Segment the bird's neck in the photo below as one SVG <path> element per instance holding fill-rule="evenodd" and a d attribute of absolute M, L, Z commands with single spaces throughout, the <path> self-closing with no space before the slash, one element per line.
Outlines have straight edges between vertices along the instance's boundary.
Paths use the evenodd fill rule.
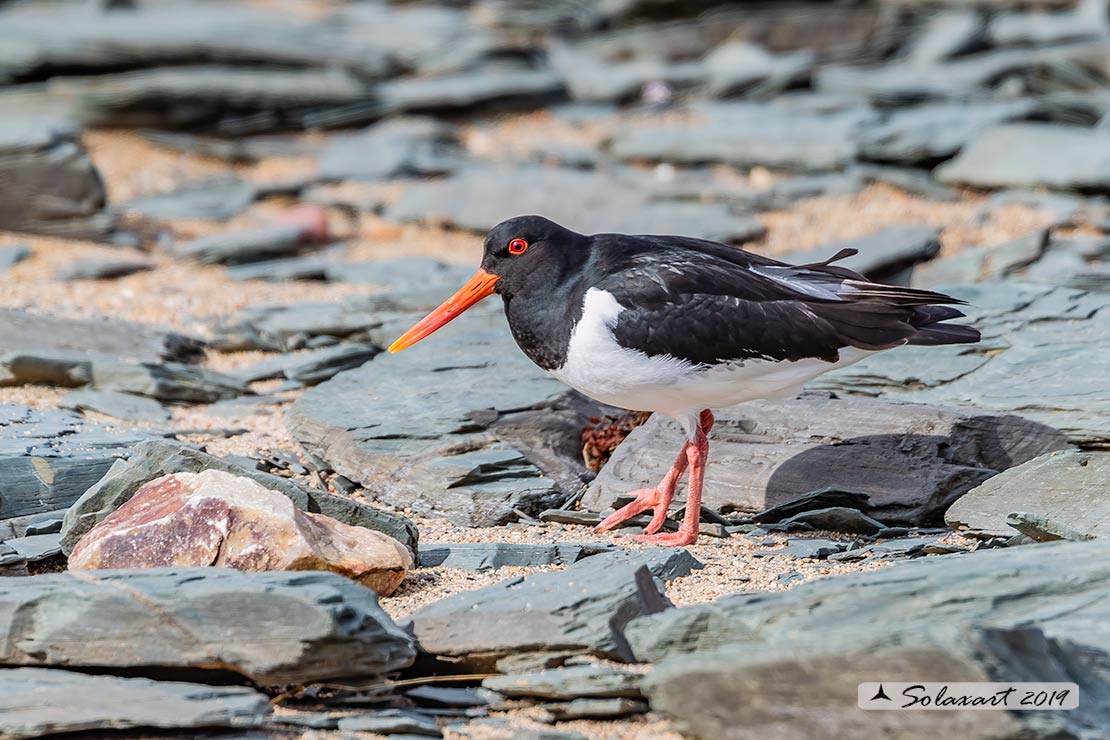
<path fill-rule="evenodd" d="M 537 365 L 546 370 L 555 370 L 565 363 L 567 349 L 574 326 L 581 315 L 585 289 L 576 281 L 556 284 L 547 289 L 504 297 L 506 317 L 515 340 L 522 351 Z"/>

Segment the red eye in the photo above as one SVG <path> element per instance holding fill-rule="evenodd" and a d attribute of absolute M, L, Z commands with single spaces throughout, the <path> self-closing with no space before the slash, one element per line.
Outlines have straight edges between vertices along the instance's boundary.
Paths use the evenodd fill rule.
<path fill-rule="evenodd" d="M 527 250 L 529 245 L 528 242 L 520 238 L 515 238 L 509 242 L 508 247 L 509 253 L 515 255 L 523 254 Z"/>

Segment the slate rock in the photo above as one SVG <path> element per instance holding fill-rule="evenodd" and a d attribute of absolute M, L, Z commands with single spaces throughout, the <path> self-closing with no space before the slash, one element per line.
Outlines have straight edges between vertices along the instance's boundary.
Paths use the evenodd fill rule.
<path fill-rule="evenodd" d="M 698 103 L 690 105 L 689 112 L 692 122 L 640 123 L 623 127 L 611 140 L 611 151 L 620 159 L 663 161 L 679 164 L 726 163 L 741 167 L 761 166 L 808 171 L 832 170 L 843 166 L 856 156 L 856 133 L 876 117 L 865 107 L 847 107 L 831 110 L 812 110 L 793 101 L 776 101 L 767 103 L 747 102 Z"/>
<path fill-rule="evenodd" d="M 777 557 L 782 556 L 799 559 L 825 559 L 834 554 L 847 550 L 850 543 L 833 540 L 816 538 L 789 538 L 785 548 L 773 550 L 757 551 L 753 554 L 758 557 Z"/>
<path fill-rule="evenodd" d="M 610 546 L 566 543 L 542 545 L 494 542 L 478 542 L 425 546 L 420 551 L 420 567 L 458 568 L 474 571 L 483 571 L 507 567 L 538 567 L 548 565 L 569 565 L 596 554 L 612 550 Z"/>
<path fill-rule="evenodd" d="M 1038 109 L 1030 98 L 1005 101 L 931 103 L 892 111 L 884 122 L 866 128 L 858 138 L 859 155 L 862 159 L 911 165 L 929 165 L 952 157 L 983 131 L 995 125 L 1026 118 Z"/>
<path fill-rule="evenodd" d="M 611 699 L 575 699 L 564 704 L 554 704 L 544 705 L 544 709 L 548 712 L 554 721 L 565 721 L 579 719 L 593 719 L 597 720 L 618 719 L 648 712 L 649 708 L 646 702 L 623 698 L 613 698 Z"/>
<path fill-rule="evenodd" d="M 547 68 L 501 67 L 486 66 L 438 76 L 397 78 L 380 84 L 375 89 L 376 102 L 383 113 L 448 111 L 468 108 L 500 101 L 511 101 L 521 104 L 545 101 L 563 90 L 563 82 L 555 72 Z"/>
<path fill-rule="evenodd" d="M 110 357 L 128 361 L 157 363 L 165 361 L 192 363 L 200 361 L 204 355 L 204 343 L 197 339 L 150 325 L 112 319 L 74 319 L 51 316 L 13 308 L 0 308 L 0 346 L 7 352 L 65 351 Z"/>
<path fill-rule="evenodd" d="M 953 256 L 924 265 L 913 273 L 912 284 L 916 287 L 934 288 L 938 286 L 981 281 L 1008 277 L 1036 262 L 1045 254 L 1049 241 L 1049 230 L 1039 229 L 1001 244 L 968 248 Z"/>
<path fill-rule="evenodd" d="M 1106 493 L 1110 486 L 1110 453 L 1067 451 L 1046 454 L 1013 468 L 973 489 L 946 511 L 945 520 L 947 524 L 971 536 L 986 538 L 1011 535 L 1014 527 L 1006 521 L 1010 514 L 1020 512 L 1024 515 L 1038 515 L 1087 537 L 1106 537 L 1110 532 L 1110 513 Z"/>
<path fill-rule="evenodd" d="M 533 365 L 515 347 L 498 309 L 467 313 L 438 337 L 434 352 L 407 352 L 379 359 L 342 374 L 306 392 L 286 413 L 286 425 L 306 450 L 324 460 L 336 472 L 374 492 L 382 502 L 470 526 L 489 526 L 517 519 L 516 508 L 530 516 L 561 504 L 586 473 L 580 454 L 580 434 L 590 418 L 598 415 L 601 407 L 570 391 Z"/>
<path fill-rule="evenodd" d="M 410 666 L 415 655 L 411 639 L 387 617 L 372 591 L 337 574 L 316 572 L 245 573 L 221 568 L 161 568 L 157 569 L 60 573 L 0 581 L 0 646 L 0 661 L 6 665 L 115 668 L 220 668 L 238 673 L 261 685 L 303 683 L 352 676 L 375 676 Z"/>
<path fill-rule="evenodd" d="M 934 12 L 925 16 L 923 26 L 909 42 L 906 57 L 908 61 L 916 65 L 926 66 L 945 61 L 964 52 L 971 51 L 975 45 L 981 42 L 985 29 L 984 19 L 980 13 L 970 9 L 954 9 Z"/>
<path fill-rule="evenodd" d="M 823 488 L 800 495 L 756 513 L 750 517 L 753 522 L 762 524 L 783 522 L 797 515 L 826 508 L 849 508 L 860 510 L 865 509 L 870 497 L 867 493 L 829 488 Z"/>
<path fill-rule="evenodd" d="M 732 212 L 726 204 L 716 203 L 652 201 L 651 192 L 630 179 L 579 170 L 521 167 L 503 170 L 473 167 L 444 180 L 414 183 L 407 187 L 399 200 L 386 208 L 385 217 L 398 221 L 444 223 L 479 232 L 486 232 L 511 213 L 541 213 L 577 232 L 673 233 L 728 242 L 742 242 L 761 236 L 765 228 L 752 216 Z M 547 193 L 559 192 L 563 196 L 553 201 Z"/>
<path fill-rule="evenodd" d="M 143 432 L 110 428 L 84 422 L 80 416 L 68 411 L 38 410 L 16 405 L 0 404 L 0 520 L 54 511 L 69 506 L 108 471 L 120 456 L 126 455 L 131 448 L 150 437 Z"/>
<path fill-rule="evenodd" d="M 927 224 L 888 227 L 858 239 L 825 245 L 808 250 L 790 253 L 776 258 L 792 264 L 809 264 L 821 262 L 828 259 L 843 249 L 856 249 L 859 253 L 838 261 L 837 265 L 856 271 L 873 280 L 883 282 L 898 281 L 902 275 L 920 263 L 927 262 L 940 253 L 939 230 Z"/>
<path fill-rule="evenodd" d="M 65 508 L 56 510 L 9 518 L 0 519 L 0 541 L 29 536 L 60 533 L 65 512 Z"/>
<path fill-rule="evenodd" d="M 371 331 L 381 326 L 380 312 L 366 301 L 348 300 L 337 302 L 310 302 L 286 305 L 268 305 L 252 306 L 217 322 L 212 328 L 213 337 L 210 344 L 213 348 L 225 351 L 255 350 L 284 351 L 304 348 L 312 338 L 324 336 L 347 339 L 351 341 L 369 340 Z"/>
<path fill-rule="evenodd" d="M 884 527 L 882 523 L 864 514 L 857 509 L 845 507 L 831 507 L 822 509 L 816 509 L 799 513 L 785 520 L 783 524 L 788 525 L 798 523 L 810 525 L 815 529 L 839 532 L 861 534 L 874 534 L 878 532 Z"/>
<path fill-rule="evenodd" d="M 825 487 L 869 494 L 864 512 L 884 522 L 918 524 L 939 521 L 951 502 L 994 474 L 1046 452 L 1069 446 L 1061 433 L 1017 416 L 970 408 L 939 408 L 858 398 L 838 399 L 813 395 L 790 401 L 755 401 L 719 411 L 711 438 L 711 455 L 706 477 L 703 505 L 718 512 L 763 510 Z M 588 488 L 581 505 L 592 510 L 605 510 L 624 492 L 652 485 L 663 476 L 672 454 L 681 444 L 681 433 L 676 424 L 655 416 L 628 436 Z"/>
<path fill-rule="evenodd" d="M 598 102 L 629 102 L 641 96 L 646 85 L 660 83 L 675 89 L 690 88 L 704 81 L 707 73 L 704 66 L 695 62 L 670 62 L 656 57 L 611 58 L 589 41 L 573 44 L 555 41 L 549 48 L 548 58 L 554 69 L 562 78 L 572 100 L 585 103 Z"/>
<path fill-rule="evenodd" d="M 257 280 L 269 282 L 285 282 L 301 280 L 326 280 L 329 264 L 324 258 L 314 255 L 282 259 L 266 260 L 229 266 L 226 271 L 227 278 L 238 281 Z"/>
<path fill-rule="evenodd" d="M 670 718 L 678 731 L 701 737 L 725 738 L 823 736 L 831 726 L 844 736 L 865 736 L 879 731 L 890 737 L 915 737 L 944 732 L 968 738 L 1079 736 L 1102 726 L 1110 690 L 1104 677 L 1088 669 L 1110 655 L 1110 632 L 1107 628 L 1108 546 L 1103 542 L 1049 544 L 984 552 L 953 558 L 928 558 L 870 572 L 812 581 L 783 592 L 741 594 L 632 621 L 627 632 L 637 658 L 658 663 L 642 685 L 654 709 Z M 1034 713 L 859 712 L 855 702 L 856 686 L 861 681 L 899 681 L 909 674 L 919 681 L 1074 681 L 1088 701 L 1078 712 Z M 782 713 L 782 706 L 807 706 L 806 713 Z"/>
<path fill-rule="evenodd" d="M 359 367 L 373 359 L 383 350 L 377 345 L 354 343 L 347 343 L 313 351 L 308 356 L 295 358 L 283 368 L 283 373 L 286 378 L 307 385 L 315 385 L 329 379 L 342 371 Z"/>
<path fill-rule="evenodd" d="M 454 171 L 461 163 L 464 153 L 457 131 L 454 126 L 429 117 L 395 117 L 378 123 L 358 134 L 333 136 L 320 154 L 317 176 L 325 180 L 357 179 L 366 180 L 382 180 L 406 177 L 420 177 L 445 174 Z"/>
<path fill-rule="evenodd" d="M 140 196 L 119 205 L 117 209 L 126 214 L 153 219 L 189 219 L 226 221 L 246 210 L 259 195 L 257 188 L 253 185 L 234 178 L 223 178 L 214 181 L 192 184 L 168 193 Z"/>
<path fill-rule="evenodd" d="M 30 248 L 24 244 L 17 244 L 0 247 L 0 272 L 4 271 L 27 259 L 31 256 Z"/>
<path fill-rule="evenodd" d="M 415 526 L 405 517 L 340 496 L 303 487 L 288 479 L 240 466 L 194 449 L 182 443 L 165 440 L 153 440 L 134 445 L 127 460 L 118 460 L 103 478 L 87 489 L 67 512 L 63 529 L 62 545 L 65 552 L 70 553 L 78 540 L 96 524 L 132 498 L 141 486 L 154 479 L 174 473 L 217 470 L 248 478 L 291 499 L 296 507 L 303 511 L 323 514 L 349 525 L 364 527 L 383 533 L 399 541 L 415 556 L 418 536 Z"/>
<path fill-rule="evenodd" d="M 177 247 L 174 251 L 178 256 L 195 259 L 204 264 L 238 264 L 294 255 L 298 253 L 305 243 L 304 227 L 294 224 L 279 224 L 247 230 L 215 233 L 194 239 Z"/>
<path fill-rule="evenodd" d="M 111 229 L 112 220 L 106 209 L 107 197 L 101 177 L 77 137 L 76 128 L 69 122 L 55 118 L 5 115 L 0 131 L 0 182 L 7 183 L 0 194 L 0 229 L 72 238 L 104 239 Z"/>
<path fill-rule="evenodd" d="M 608 555 L 597 555 L 561 571 L 535 573 L 531 576 L 512 578 L 484 588 L 457 594 L 433 603 L 414 613 L 408 627 L 423 651 L 464 667 L 483 671 L 504 656 L 558 650 L 565 653 L 592 655 L 626 662 L 630 657 L 623 636 L 623 626 L 635 615 L 654 613 L 668 607 L 645 561 L 631 557 L 613 562 Z"/>
<path fill-rule="evenodd" d="M 92 362 L 90 369 L 90 387 L 94 390 L 123 392 L 161 400 L 191 403 L 210 403 L 239 396 L 251 392 L 242 382 L 228 375 L 204 368 L 176 363 L 148 364 L 137 364 L 110 362 Z"/>
<path fill-rule="evenodd" d="M 438 707 L 463 708 L 486 706 L 490 704 L 487 693 L 475 688 L 455 687 L 442 687 L 425 685 L 415 687 L 404 692 L 405 697 L 423 705 L 430 705 Z"/>
<path fill-rule="evenodd" d="M 60 533 L 40 534 L 2 540 L 3 544 L 12 550 L 16 556 L 28 562 L 37 562 L 61 554 Z"/>
<path fill-rule="evenodd" d="M 115 391 L 77 390 L 68 392 L 63 398 L 62 405 L 67 408 L 82 410 L 90 410 L 120 419 L 131 421 L 167 421 L 171 418 L 169 411 L 154 399 Z"/>
<path fill-rule="evenodd" d="M 940 405 L 968 405 L 1019 414 L 1028 419 L 1059 430 L 1081 446 L 1099 448 L 1110 442 L 1105 420 L 1110 411 L 1110 394 L 1102 369 L 1108 361 L 1106 350 L 1110 333 L 1110 294 L 1004 280 L 965 286 L 944 286 L 946 291 L 968 302 L 969 320 L 984 333 L 984 341 L 974 346 L 904 348 L 871 356 L 852 366 L 823 376 L 811 385 L 843 395 L 853 394 Z"/>
<path fill-rule="evenodd" d="M 338 730 L 368 732 L 390 736 L 405 734 L 427 737 L 443 737 L 442 732 L 436 722 L 429 717 L 413 711 L 397 710 L 384 710 L 382 711 L 339 718 Z"/>
<path fill-rule="evenodd" d="M 200 566 L 229 567 L 245 571 L 310 570 L 334 572 L 346 576 L 386 597 L 396 590 L 413 564 L 405 545 L 377 531 L 343 524 L 327 516 L 299 511 L 287 497 L 266 488 L 251 479 L 216 470 L 206 470 L 200 473 L 176 473 L 156 479 L 141 487 L 130 500 L 82 536 L 69 554 L 69 570 Z M 58 545 L 59 535 L 46 535 Z"/>
<path fill-rule="evenodd" d="M 813 55 L 808 50 L 779 55 L 773 54 L 757 44 L 741 40 L 733 40 L 715 47 L 704 59 L 708 91 L 718 97 L 744 90 L 761 83 L 785 87 L 806 78 L 813 64 Z"/>
<path fill-rule="evenodd" d="M 578 665 L 525 674 L 491 676 L 482 680 L 482 686 L 510 698 L 532 698 L 556 700 L 571 700 L 579 698 L 613 698 L 617 697 L 638 698 L 642 695 L 639 688 L 643 675 L 601 663 Z"/>
<path fill-rule="evenodd" d="M 935 173 L 940 182 L 984 188 L 1022 187 L 1027 188 L 1043 187 L 1053 189 L 1110 192 L 1110 140 L 1098 129 L 1047 123 L 1027 123 L 996 126 L 985 131 L 964 148 L 956 158 L 938 168 Z"/>
<path fill-rule="evenodd" d="M 79 260 L 68 265 L 57 273 L 57 279 L 66 281 L 83 280 L 101 280 L 114 279 L 154 269 L 154 264 L 144 260 L 107 258 L 103 259 L 92 258 Z"/>
<path fill-rule="evenodd" d="M 0 668 L 0 736 L 12 740 L 64 733 L 89 733 L 99 730 L 117 730 L 135 728 L 158 728 L 169 729 L 262 726 L 273 714 L 267 696 L 248 687 L 234 686 L 208 686 L 200 684 L 84 674 L 69 671 L 38 668 Z"/>

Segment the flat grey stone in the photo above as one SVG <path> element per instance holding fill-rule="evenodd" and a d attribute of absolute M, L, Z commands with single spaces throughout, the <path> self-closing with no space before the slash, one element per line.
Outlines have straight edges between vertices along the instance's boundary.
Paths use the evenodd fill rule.
<path fill-rule="evenodd" d="M 834 554 L 847 550 L 850 543 L 833 540 L 814 538 L 789 538 L 785 548 L 773 550 L 755 551 L 755 557 L 777 557 L 782 556 L 799 559 L 825 559 Z"/>
<path fill-rule="evenodd" d="M 68 265 L 58 272 L 57 279 L 66 281 L 114 279 L 154 269 L 154 265 L 146 260 L 141 260 L 121 258 L 91 258 L 78 260 Z"/>
<path fill-rule="evenodd" d="M 1110 36 L 1110 22 L 1107 17 L 1107 9 L 1102 0 L 1076 2 L 1071 12 L 1029 12 L 1025 13 L 1003 12 L 992 17 L 987 28 L 987 37 L 991 43 L 1000 46 L 1029 44 L 1034 45 L 1044 45 L 1086 38 L 1095 39 Z"/>
<path fill-rule="evenodd" d="M 939 231 L 934 227 L 921 224 L 889 227 L 858 239 L 825 245 L 801 252 L 794 252 L 776 258 L 792 264 L 809 264 L 821 262 L 828 259 L 843 249 L 856 249 L 859 253 L 837 261 L 837 265 L 856 271 L 873 280 L 887 282 L 918 265 L 935 257 L 940 252 Z"/>
<path fill-rule="evenodd" d="M 612 546 L 563 543 L 547 545 L 490 542 L 473 543 L 454 543 L 446 545 L 426 545 L 420 552 L 420 567 L 460 568 L 465 570 L 480 571 L 519 566 L 536 567 L 548 565 L 569 565 L 589 556 L 611 550 Z"/>
<path fill-rule="evenodd" d="M 195 259 L 205 264 L 239 264 L 295 255 L 300 251 L 304 243 L 304 228 L 299 225 L 279 225 L 260 227 L 248 230 L 219 232 L 194 239 L 175 247 L 175 253 L 180 256 Z"/>
<path fill-rule="evenodd" d="M 104 239 L 111 230 L 112 220 L 106 209 L 107 199 L 101 177 L 78 139 L 74 127 L 62 120 L 29 116 L 5 116 L 0 135 L 0 182 L 7 183 L 0 193 L 0 229 L 72 238 Z"/>
<path fill-rule="evenodd" d="M 68 392 L 63 398 L 63 406 L 80 410 L 90 410 L 120 419 L 132 421 L 167 421 L 171 418 L 169 411 L 154 399 L 116 391 L 77 390 Z"/>
<path fill-rule="evenodd" d="M 149 438 L 148 434 L 134 430 L 112 429 L 83 421 L 79 415 L 67 411 L 37 410 L 22 406 L 0 404 L 0 522 L 7 519 L 54 511 L 69 506 L 108 471 L 117 460 L 137 444 Z"/>
<path fill-rule="evenodd" d="M 473 166 L 446 180 L 414 183 L 406 187 L 400 199 L 386 209 L 385 217 L 400 221 L 444 223 L 485 233 L 509 214 L 542 213 L 578 232 L 673 233 L 728 242 L 742 242 L 761 236 L 764 230 L 760 222 L 752 216 L 734 212 L 724 203 L 654 201 L 650 190 L 631 179 L 578 170 L 522 167 L 506 170 Z M 559 192 L 561 197 L 553 200 L 547 194 Z"/>
<path fill-rule="evenodd" d="M 413 711 L 395 710 L 384 710 L 375 713 L 343 717 L 338 720 L 338 729 L 345 731 L 371 732 L 381 735 L 390 735 L 407 734 L 428 737 L 442 737 L 442 732 L 436 722 L 429 717 Z"/>
<path fill-rule="evenodd" d="M 1110 685 L 1088 667 L 1104 662 L 1110 651 L 1107 605 L 1110 547 L 1104 542 L 1046 544 L 974 553 L 954 558 L 927 558 L 871 572 L 815 580 L 785 591 L 734 595 L 709 604 L 676 609 L 632 621 L 627 634 L 637 658 L 657 663 L 642 684 L 653 708 L 671 719 L 678 731 L 700 737 L 725 738 L 823 736 L 831 726 L 844 737 L 868 736 L 879 730 L 889 737 L 914 737 L 947 732 L 962 738 L 1080 736 L 1101 731 Z M 920 681 L 1074 681 L 1088 701 L 1076 712 L 1042 713 L 968 712 L 860 712 L 855 704 L 857 684 L 864 681 L 897 681 L 910 674 Z M 806 706 L 806 712 L 782 712 L 789 706 Z"/>
<path fill-rule="evenodd" d="M 359 133 L 333 136 L 320 154 L 317 173 L 320 179 L 346 179 L 379 180 L 406 177 L 419 177 L 445 174 L 453 171 L 460 165 L 464 152 L 455 126 L 427 117 L 400 117 L 382 121 Z"/>
<path fill-rule="evenodd" d="M 381 326 L 381 312 L 364 301 L 349 300 L 337 302 L 310 302 L 297 304 L 252 306 L 217 322 L 212 329 L 213 337 L 209 345 L 223 351 L 257 350 L 284 351 L 304 348 L 313 338 L 322 337 L 344 338 L 350 341 L 369 341 L 371 331 Z"/>
<path fill-rule="evenodd" d="M 273 712 L 266 696 L 248 687 L 228 686 L 208 686 L 199 684 L 83 674 L 69 671 L 37 668 L 0 668 L 0 734 L 11 740 L 57 734 L 138 728 L 159 728 L 163 729 L 253 727 L 264 725 Z"/>
<path fill-rule="evenodd" d="M 90 388 L 99 391 L 117 391 L 161 400 L 191 403 L 210 403 L 239 396 L 250 392 L 246 385 L 231 376 L 204 368 L 177 363 L 149 364 L 138 364 L 107 362 L 92 362 L 90 370 Z"/>
<path fill-rule="evenodd" d="M 379 608 L 374 592 L 340 575 L 320 572 L 279 572 L 249 573 L 219 568 L 161 568 L 137 570 L 82 571 L 0 580 L 0 662 L 8 665 L 116 668 L 218 668 L 237 672 L 262 685 L 303 683 L 350 676 L 374 676 L 408 667 L 416 656 L 411 639 Z"/>
<path fill-rule="evenodd" d="M 643 675 L 600 663 L 559 668 L 525 674 L 491 676 L 482 681 L 482 686 L 510 698 L 534 698 L 556 700 L 571 700 L 579 698 L 609 698 L 618 697 L 641 698 L 640 685 Z"/>
<path fill-rule="evenodd" d="M 112 319 L 74 319 L 51 316 L 13 308 L 0 308 L 0 345 L 5 353 L 55 351 L 116 358 L 120 360 L 156 363 L 165 361 L 196 362 L 204 357 L 204 345 L 200 340 L 151 325 Z M 0 372 L 0 385 L 4 381 Z"/>
<path fill-rule="evenodd" d="M 3 540 L 3 544 L 14 551 L 15 555 L 28 562 L 37 562 L 61 554 L 60 533 L 52 534 L 39 534 Z"/>
<path fill-rule="evenodd" d="M 306 356 L 293 358 L 283 369 L 283 373 L 286 378 L 307 385 L 315 385 L 329 379 L 342 371 L 357 368 L 375 358 L 383 349 L 376 345 L 356 343 L 346 343 L 313 351 Z"/>
<path fill-rule="evenodd" d="M 689 123 L 641 123 L 625 126 L 612 138 L 612 153 L 620 159 L 663 161 L 679 164 L 726 163 L 742 167 L 763 166 L 806 171 L 838 169 L 854 159 L 857 149 L 855 138 L 857 131 L 874 120 L 875 114 L 864 107 L 847 107 L 830 111 L 809 109 L 795 101 L 777 101 L 767 103 L 745 102 L 696 103 L 690 106 L 689 112 L 694 121 Z"/>
<path fill-rule="evenodd" d="M 1049 230 L 1039 229 L 1001 244 L 976 247 L 964 250 L 954 256 L 932 262 L 914 271 L 911 283 L 916 287 L 935 288 L 940 286 L 1005 278 L 1036 262 L 1044 255 L 1049 243 Z"/>
<path fill-rule="evenodd" d="M 13 266 L 27 259 L 31 256 L 30 248 L 24 244 L 13 245 L 0 247 L 0 272 L 4 271 Z"/>
<path fill-rule="evenodd" d="M 697 62 L 668 62 L 662 59 L 643 57 L 627 59 L 607 58 L 603 51 L 588 40 L 583 43 L 556 42 L 551 44 L 548 55 L 550 63 L 562 78 L 572 100 L 585 103 L 598 102 L 629 102 L 641 97 L 645 85 L 658 82 L 677 89 L 693 87 L 705 81 L 707 74 L 705 66 Z"/>
<path fill-rule="evenodd" d="M 969 51 L 982 40 L 986 25 L 982 16 L 973 10 L 960 8 L 940 11 L 927 15 L 924 19 L 924 25 L 909 42 L 906 52 L 907 61 L 919 65 L 928 65 L 945 61 L 963 52 Z"/>
<path fill-rule="evenodd" d="M 762 511 L 823 487 L 869 494 L 863 510 L 883 522 L 917 524 L 939 521 L 951 502 L 994 474 L 1046 452 L 1069 446 L 1062 433 L 1018 416 L 972 408 L 941 408 L 858 398 L 834 399 L 815 394 L 790 401 L 756 401 L 721 410 L 710 438 L 710 457 L 706 474 L 703 505 L 715 511 Z M 605 510 L 625 491 L 648 487 L 660 480 L 682 440 L 682 433 L 674 423 L 657 416 L 633 431 L 616 450 L 588 489 L 580 504 L 591 510 Z"/>
<path fill-rule="evenodd" d="M 708 91 L 718 96 L 745 90 L 757 85 L 769 83 L 776 86 L 785 87 L 808 76 L 814 62 L 813 53 L 805 50 L 783 54 L 772 54 L 762 47 L 747 41 L 737 40 L 726 42 L 714 48 L 704 59 Z"/>
<path fill-rule="evenodd" d="M 383 112 L 426 112 L 468 108 L 496 101 L 514 100 L 519 101 L 540 101 L 562 91 L 563 83 L 559 76 L 549 68 L 491 68 L 481 68 L 433 77 L 412 77 L 395 79 L 379 84 L 375 90 L 378 104 Z"/>
<path fill-rule="evenodd" d="M 258 194 L 257 187 L 234 178 L 226 178 L 210 182 L 194 184 L 169 193 L 141 196 L 122 203 L 118 208 L 125 213 L 153 219 L 192 219 L 225 221 L 246 210 L 254 201 Z"/>
<path fill-rule="evenodd" d="M 142 485 L 161 476 L 179 472 L 197 472 L 214 469 L 249 478 L 290 498 L 297 507 L 305 511 L 321 513 L 350 525 L 366 527 L 390 535 L 416 554 L 418 535 L 415 526 L 406 518 L 398 514 L 375 508 L 345 497 L 305 488 L 288 479 L 236 465 L 199 451 L 181 443 L 165 440 L 153 440 L 134 445 L 127 460 L 118 460 L 95 485 L 88 486 L 66 514 L 62 540 L 63 549 L 68 554 L 85 533 L 129 500 Z"/>
<path fill-rule="evenodd" d="M 1028 188 L 1041 187 L 1067 190 L 1110 191 L 1110 139 L 1099 129 L 1044 123 L 998 125 L 985 131 L 964 148 L 956 158 L 938 168 L 935 174 L 941 182 L 987 188 L 1024 187 Z"/>
<path fill-rule="evenodd" d="M 752 515 L 751 521 L 761 524 L 783 522 L 797 515 L 818 510 L 837 507 L 861 510 L 865 509 L 870 497 L 867 493 L 831 488 L 823 488 L 797 496 Z"/>
<path fill-rule="evenodd" d="M 543 706 L 555 721 L 565 721 L 579 719 L 591 719 L 600 720 L 621 718 L 648 712 L 649 708 L 646 702 L 624 698 L 612 698 L 608 699 L 575 699 L 564 704 Z"/>
<path fill-rule="evenodd" d="M 466 526 L 489 526 L 517 519 L 516 508 L 530 516 L 560 505 L 586 475 L 580 452 L 580 432 L 601 407 L 570 391 L 535 366 L 516 348 L 497 306 L 468 313 L 435 337 L 432 344 L 379 359 L 341 374 L 305 393 L 286 413 L 286 425 L 301 444 L 338 473 L 372 491 L 383 503 L 453 520 Z M 397 330 L 398 334 L 415 320 L 410 315 Z"/>
<path fill-rule="evenodd" d="M 654 613 L 667 607 L 646 560 L 633 557 L 610 562 L 610 555 L 593 556 L 562 571 L 546 572 L 510 579 L 487 587 L 450 596 L 414 612 L 408 627 L 423 651 L 470 669 L 483 670 L 493 666 L 503 656 L 557 651 L 627 661 L 630 657 L 623 636 L 623 626 L 635 615 Z"/>
<path fill-rule="evenodd" d="M 1043 455 L 1007 471 L 973 489 L 949 508 L 945 515 L 945 523 L 967 534 L 979 537 L 1007 536 L 1013 533 L 1014 525 L 1007 523 L 1007 517 L 1014 513 L 1038 515 L 1087 537 L 1106 537 L 1110 532 L 1110 505 L 1105 492 L 1110 489 L 1110 454 L 1102 452 L 1065 451 Z"/>
<path fill-rule="evenodd" d="M 788 528 L 790 524 L 797 523 L 811 525 L 814 529 L 838 532 L 861 534 L 874 534 L 880 531 L 885 525 L 854 508 L 842 507 L 831 507 L 802 512 L 782 521 Z"/>
<path fill-rule="evenodd" d="M 60 533 L 64 516 L 66 509 L 58 509 L 39 513 L 0 519 L 0 542 L 10 539 L 27 536 Z"/>
<path fill-rule="evenodd" d="M 859 137 L 859 154 L 862 159 L 911 165 L 930 164 L 952 157 L 977 135 L 994 125 L 1025 118 L 1037 110 L 1037 104 L 1031 99 L 979 102 L 952 102 L 936 103 L 895 110 L 880 124 L 867 127 Z"/>
<path fill-rule="evenodd" d="M 831 390 L 842 396 L 852 394 L 940 405 L 970 405 L 1018 415 L 1064 432 L 1071 440 L 1086 447 L 1103 447 L 1110 439 L 1105 420 L 1110 412 L 1110 392 L 1102 369 L 1110 360 L 1106 353 L 1110 336 L 1110 294 L 1028 284 L 1007 280 L 944 288 L 948 292 L 968 302 L 969 320 L 984 332 L 984 341 L 978 345 L 904 348 L 871 356 L 850 367 L 829 373 L 813 383 L 812 387 Z"/>
<path fill-rule="evenodd" d="M 267 260 L 238 265 L 232 265 L 227 268 L 226 274 L 230 279 L 238 281 L 257 280 L 269 282 L 285 282 L 301 280 L 326 280 L 329 264 L 324 258 L 314 255 L 282 259 Z"/>

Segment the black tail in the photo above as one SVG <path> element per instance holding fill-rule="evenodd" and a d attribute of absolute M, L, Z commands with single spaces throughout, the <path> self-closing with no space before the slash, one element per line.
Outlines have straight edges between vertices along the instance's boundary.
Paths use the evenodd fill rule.
<path fill-rule="evenodd" d="M 908 338 L 907 345 L 938 345 L 979 342 L 982 337 L 978 329 L 968 325 L 946 324 L 944 321 L 965 316 L 963 312 L 949 306 L 929 305 L 916 307 L 910 323 L 918 329 L 917 333 Z"/>

